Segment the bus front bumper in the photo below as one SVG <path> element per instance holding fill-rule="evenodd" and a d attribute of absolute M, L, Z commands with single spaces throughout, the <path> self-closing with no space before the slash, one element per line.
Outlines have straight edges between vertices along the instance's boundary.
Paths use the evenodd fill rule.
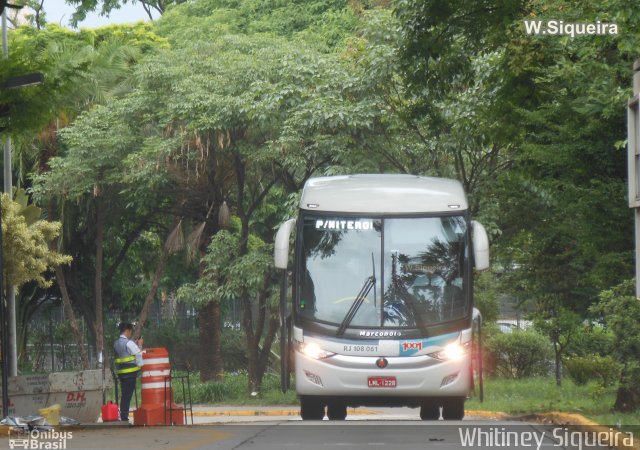
<path fill-rule="evenodd" d="M 371 356 L 354 356 L 336 355 L 323 359 L 313 359 L 295 350 L 296 392 L 300 395 L 306 395 L 332 397 L 340 396 L 351 397 L 393 397 L 397 398 L 434 397 L 467 397 L 471 386 L 471 363 L 469 355 L 465 355 L 462 359 L 443 361 L 424 355 L 420 356 L 386 357 L 386 367 L 380 368 L 376 362 L 382 358 Z"/>

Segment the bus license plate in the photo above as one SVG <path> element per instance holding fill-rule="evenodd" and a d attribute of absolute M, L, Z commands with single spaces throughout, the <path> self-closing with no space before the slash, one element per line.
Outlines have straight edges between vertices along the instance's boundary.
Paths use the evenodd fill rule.
<path fill-rule="evenodd" d="M 396 377 L 384 376 L 377 376 L 373 377 L 368 377 L 368 387 L 373 388 L 395 388 L 397 384 Z"/>

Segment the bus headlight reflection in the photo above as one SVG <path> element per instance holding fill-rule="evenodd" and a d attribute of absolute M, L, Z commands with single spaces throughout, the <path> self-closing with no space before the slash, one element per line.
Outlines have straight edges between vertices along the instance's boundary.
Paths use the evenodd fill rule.
<path fill-rule="evenodd" d="M 306 356 L 313 359 L 324 359 L 335 355 L 335 353 L 324 350 L 315 343 L 298 343 L 298 351 L 302 353 Z"/>
<path fill-rule="evenodd" d="M 437 352 L 431 353 L 428 355 L 439 360 L 458 361 L 464 358 L 468 352 L 470 346 L 470 342 L 468 343 L 462 344 L 455 342 L 445 346 L 444 349 Z"/>

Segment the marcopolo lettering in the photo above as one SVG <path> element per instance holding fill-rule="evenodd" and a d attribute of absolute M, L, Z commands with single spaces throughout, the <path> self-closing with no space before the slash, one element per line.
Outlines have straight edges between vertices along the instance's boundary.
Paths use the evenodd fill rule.
<path fill-rule="evenodd" d="M 361 330 L 359 334 L 360 337 L 400 337 L 402 332 L 398 331 L 371 331 Z"/>
<path fill-rule="evenodd" d="M 331 230 L 361 230 L 366 231 L 373 230 L 373 221 L 369 219 L 358 219 L 354 220 L 350 219 L 317 219 L 315 226 L 316 229 Z"/>

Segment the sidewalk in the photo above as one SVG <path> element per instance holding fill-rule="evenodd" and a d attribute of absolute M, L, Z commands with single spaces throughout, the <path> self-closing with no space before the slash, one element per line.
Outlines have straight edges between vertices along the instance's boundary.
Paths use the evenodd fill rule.
<path fill-rule="evenodd" d="M 193 405 L 193 425 L 248 423 L 252 423 L 276 421 L 301 421 L 299 406 L 295 405 L 263 406 L 255 405 Z M 347 420 L 365 421 L 369 420 L 386 421 L 419 421 L 419 409 L 402 407 L 361 407 L 359 408 L 348 408 Z M 133 420 L 133 411 L 130 415 L 131 425 L 122 422 L 92 423 L 87 423 L 77 426 L 69 427 L 69 429 L 118 429 L 131 427 Z M 495 421 L 508 419 L 507 414 L 481 411 L 466 411 L 466 418 L 473 420 L 484 420 Z M 8 434 L 8 427 L 0 427 L 0 436 Z M 186 424 L 191 425 L 191 417 L 187 414 Z"/>

